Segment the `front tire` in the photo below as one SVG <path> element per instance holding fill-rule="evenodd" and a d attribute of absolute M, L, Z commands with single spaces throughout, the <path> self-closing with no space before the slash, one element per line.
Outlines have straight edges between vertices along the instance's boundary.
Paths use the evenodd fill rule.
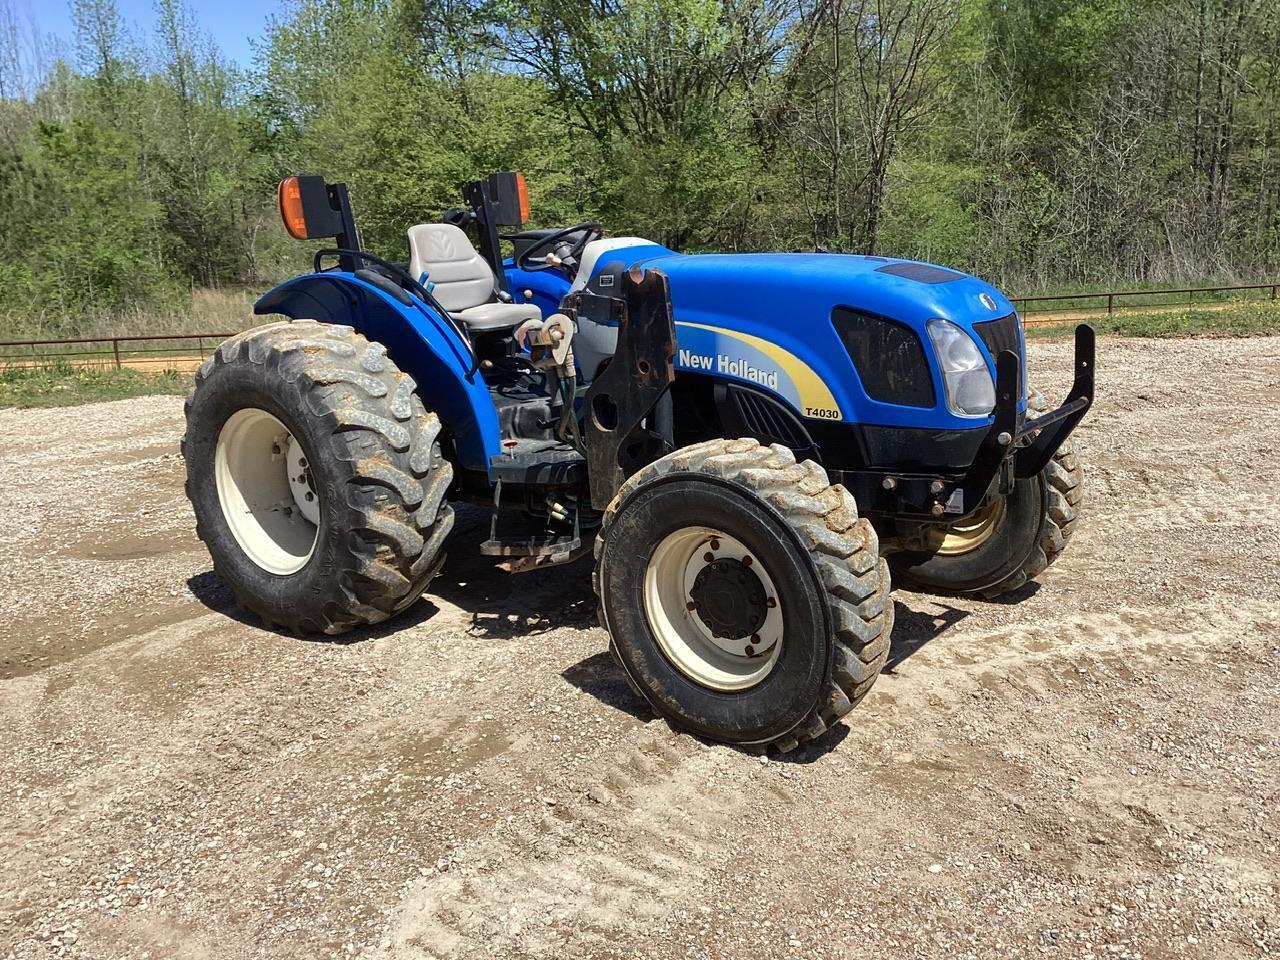
<path fill-rule="evenodd" d="M 887 659 L 893 620 L 888 567 L 879 557 L 877 536 L 868 521 L 859 518 L 852 496 L 813 462 L 797 463 L 791 451 L 779 445 L 765 447 L 753 440 L 715 440 L 683 448 L 645 467 L 625 483 L 606 512 L 597 545 L 594 584 L 615 657 L 633 685 L 662 717 L 701 736 L 737 744 L 771 745 L 783 751 L 820 736 L 867 694 Z"/>
<path fill-rule="evenodd" d="M 1073 443 L 1069 437 L 1038 476 L 1017 480 L 1011 492 L 962 524 L 937 532 L 935 549 L 927 551 L 904 551 L 889 555 L 895 584 L 910 590 L 993 599 L 1015 591 L 1042 573 L 1062 554 L 1078 522 L 1083 502 L 1083 472 Z M 1036 392 L 1029 400 L 1029 409 L 1040 414 L 1052 409 L 1045 398 Z"/>
<path fill-rule="evenodd" d="M 412 604 L 443 563 L 442 544 L 454 521 L 446 499 L 453 468 L 440 454 L 438 417 L 424 410 L 412 379 L 394 366 L 383 347 L 345 327 L 298 320 L 259 327 L 225 341 L 199 371 L 186 403 L 187 430 L 181 446 L 187 467 L 187 492 L 197 519 L 197 534 L 210 550 L 215 572 L 232 589 L 240 606 L 260 616 L 268 625 L 303 634 L 336 634 L 383 621 Z"/>

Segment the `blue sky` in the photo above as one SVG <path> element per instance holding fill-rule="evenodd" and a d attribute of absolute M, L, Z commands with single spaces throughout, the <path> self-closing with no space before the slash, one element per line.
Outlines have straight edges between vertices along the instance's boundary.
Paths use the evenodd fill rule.
<path fill-rule="evenodd" d="M 185 0 L 200 32 L 214 40 L 225 56 L 246 67 L 252 60 L 251 40 L 264 38 L 270 16 L 281 9 L 282 4 L 273 0 Z M 73 32 L 69 3 L 65 0 L 18 0 L 14 5 L 20 20 L 34 24 L 40 31 L 57 37 L 70 47 Z M 117 5 L 132 33 L 150 36 L 154 18 L 153 0 L 117 0 Z"/>

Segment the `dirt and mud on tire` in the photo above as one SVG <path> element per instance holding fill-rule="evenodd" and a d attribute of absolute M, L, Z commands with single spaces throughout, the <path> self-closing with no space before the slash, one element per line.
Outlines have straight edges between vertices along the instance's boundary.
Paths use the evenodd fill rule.
<path fill-rule="evenodd" d="M 867 694 L 887 659 L 894 615 L 887 564 L 879 557 L 877 535 L 868 521 L 859 518 L 853 497 L 814 462 L 797 463 L 790 449 L 742 439 L 709 441 L 678 450 L 639 471 L 625 483 L 607 510 L 597 545 L 593 583 L 614 654 L 632 684 L 662 717 L 710 739 L 788 749 L 820 737 Z M 700 631 L 722 647 L 745 642 L 747 661 L 740 682 L 731 657 L 726 672 L 700 682 L 696 663 L 687 669 L 667 638 L 694 620 L 695 616 L 717 618 L 726 626 Z M 683 539 L 694 544 L 674 615 L 665 617 L 661 590 L 663 545 Z M 741 604 L 720 603 L 715 614 L 701 604 L 714 605 L 714 579 L 751 580 Z M 738 608 L 751 606 L 755 583 L 735 563 L 754 569 L 769 596 L 756 623 Z M 753 651 L 750 644 L 770 629 L 768 618 L 776 615 L 776 647 Z M 772 669 L 756 670 L 753 663 L 771 656 Z M 706 553 L 695 535 L 705 533 Z M 729 624 L 744 617 L 736 630 Z"/>
<path fill-rule="evenodd" d="M 196 514 L 198 535 L 210 550 L 216 574 L 231 587 L 240 605 L 274 626 L 305 634 L 334 634 L 383 621 L 413 603 L 443 563 L 442 545 L 452 526 L 454 514 L 445 499 L 453 471 L 439 450 L 440 419 L 423 409 L 414 381 L 391 362 L 384 348 L 344 326 L 298 321 L 269 324 L 228 339 L 200 369 L 185 406 L 187 430 L 181 446 L 187 469 L 186 491 Z"/>

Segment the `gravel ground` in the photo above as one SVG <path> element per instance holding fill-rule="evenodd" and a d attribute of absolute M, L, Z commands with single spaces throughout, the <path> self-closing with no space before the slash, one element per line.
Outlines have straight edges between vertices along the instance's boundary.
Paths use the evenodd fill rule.
<path fill-rule="evenodd" d="M 828 739 L 780 760 L 695 741 L 652 719 L 608 661 L 584 564 L 509 578 L 474 554 L 486 518 L 464 512 L 445 573 L 427 598 L 392 626 L 333 644 L 269 634 L 235 611 L 195 537 L 182 486 L 180 399 L 150 398 L 62 410 L 0 411 L 0 802 L 0 957 L 806 957 L 1244 957 L 1280 955 L 1280 446 L 1280 338 L 1241 341 L 1110 341 L 1100 345 L 1100 402 L 1077 434 L 1087 472 L 1087 515 L 1066 556 L 1015 603 L 969 603 L 899 591 L 892 660 L 872 695 Z M 1061 394 L 1070 367 L 1067 343 L 1033 342 L 1032 368 L 1040 387 Z"/>

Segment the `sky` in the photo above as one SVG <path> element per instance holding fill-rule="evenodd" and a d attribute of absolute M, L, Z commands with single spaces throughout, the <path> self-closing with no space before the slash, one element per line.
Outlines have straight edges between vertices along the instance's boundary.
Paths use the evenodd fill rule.
<path fill-rule="evenodd" d="M 249 41 L 264 38 L 269 18 L 282 7 L 278 0 L 185 0 L 199 31 L 214 41 L 225 56 L 244 67 L 251 63 L 253 54 Z M 70 4 L 65 0 L 16 0 L 15 6 L 20 19 L 61 40 L 70 48 L 73 38 Z M 154 0 L 117 0 L 117 6 L 132 33 L 150 37 L 154 21 Z"/>

